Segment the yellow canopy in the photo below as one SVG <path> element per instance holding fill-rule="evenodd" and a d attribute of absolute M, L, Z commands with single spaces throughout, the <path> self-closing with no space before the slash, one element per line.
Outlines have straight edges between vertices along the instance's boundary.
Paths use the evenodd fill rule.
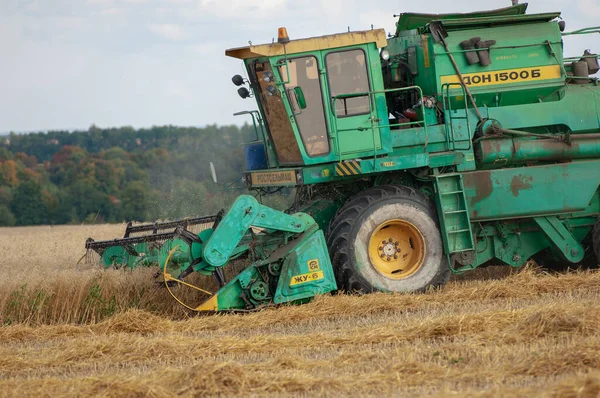
<path fill-rule="evenodd" d="M 284 55 L 284 53 L 293 54 L 317 50 L 324 50 L 332 48 L 337 48 L 368 43 L 376 43 L 377 47 L 381 48 L 387 45 L 386 33 L 382 28 L 376 30 L 360 31 L 329 35 L 303 39 L 293 40 L 286 44 L 285 53 L 283 44 L 276 42 L 270 44 L 252 45 L 246 47 L 236 48 L 226 50 L 226 55 L 234 58 L 243 59 Z"/>

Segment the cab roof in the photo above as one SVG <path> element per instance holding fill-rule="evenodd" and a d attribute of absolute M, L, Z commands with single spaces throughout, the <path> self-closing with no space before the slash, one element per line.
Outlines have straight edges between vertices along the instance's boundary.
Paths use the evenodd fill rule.
<path fill-rule="evenodd" d="M 292 40 L 284 46 L 278 42 L 274 42 L 269 44 L 252 45 L 245 47 L 235 48 L 226 50 L 226 55 L 234 58 L 243 59 L 277 56 L 287 54 L 295 54 L 310 51 L 346 47 L 359 44 L 374 43 L 380 48 L 385 47 L 387 43 L 386 35 L 384 29 L 373 29 L 375 30 L 357 31 L 309 38 Z"/>

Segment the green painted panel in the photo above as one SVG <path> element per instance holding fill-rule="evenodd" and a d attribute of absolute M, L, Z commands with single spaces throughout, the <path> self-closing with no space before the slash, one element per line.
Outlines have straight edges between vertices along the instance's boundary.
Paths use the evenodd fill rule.
<path fill-rule="evenodd" d="M 295 301 L 314 297 L 316 295 L 326 293 L 337 289 L 337 288 L 323 232 L 319 230 L 301 244 L 296 247 L 293 252 L 289 255 L 284 263 L 280 278 L 279 279 L 274 299 L 274 303 L 282 303 Z"/>
<path fill-rule="evenodd" d="M 559 101 L 492 108 L 488 108 L 482 111 L 487 112 L 487 117 L 500 121 L 505 129 L 524 129 L 529 127 L 557 125 L 564 125 L 574 132 L 600 129 L 599 113 L 596 104 L 600 102 L 600 87 L 588 85 L 584 86 L 569 85 L 565 89 L 564 98 Z"/>
<path fill-rule="evenodd" d="M 585 210 L 600 186 L 600 160 L 540 166 L 464 173 L 463 178 L 471 219 L 476 221 L 549 215 L 575 212 Z"/>
<path fill-rule="evenodd" d="M 475 28 L 449 32 L 448 45 L 456 62 L 472 92 L 479 107 L 483 108 L 556 101 L 560 99 L 560 88 L 564 86 L 566 74 L 563 64 L 562 45 L 562 38 L 557 24 L 547 22 L 484 28 Z M 478 36 L 485 40 L 493 40 L 497 42 L 490 49 L 491 65 L 483 66 L 479 64 L 469 65 L 464 51 L 459 43 Z M 441 92 L 445 82 L 458 82 L 455 69 L 446 50 L 442 44 L 435 44 L 435 64 L 437 92 Z M 458 104 L 463 98 L 460 90 L 453 89 L 452 94 Z"/>
<path fill-rule="evenodd" d="M 404 30 L 410 30 L 425 26 L 432 21 L 437 20 L 448 21 L 469 18 L 499 17 L 504 16 L 516 16 L 525 14 L 527 7 L 527 3 L 509 7 L 487 11 L 481 11 L 469 13 L 430 14 L 414 13 L 402 13 L 397 24 L 397 35 Z"/>

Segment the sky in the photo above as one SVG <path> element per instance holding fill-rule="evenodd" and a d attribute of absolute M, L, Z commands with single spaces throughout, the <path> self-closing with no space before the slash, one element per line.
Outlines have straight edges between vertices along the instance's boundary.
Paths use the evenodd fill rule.
<path fill-rule="evenodd" d="M 201 126 L 212 124 L 242 124 L 247 120 L 232 117 L 234 112 L 255 108 L 255 103 L 239 98 L 230 77 L 243 71 L 241 60 L 225 57 L 225 48 L 245 46 L 250 41 L 256 44 L 271 42 L 279 26 L 286 26 L 291 39 L 356 30 L 379 28 L 394 32 L 395 15 L 404 12 L 465 12 L 509 6 L 511 0 L 430 0 L 424 1 L 300 0 L 0 0 L 0 132 L 9 132 L 86 129 L 93 124 L 102 127 L 132 126 L 138 128 L 156 125 Z M 600 10 L 599 0 L 532 0 L 528 13 L 562 11 L 569 30 L 598 25 Z M 600 53 L 600 37 L 595 35 L 565 38 L 566 55 L 580 56 L 586 48 Z"/>

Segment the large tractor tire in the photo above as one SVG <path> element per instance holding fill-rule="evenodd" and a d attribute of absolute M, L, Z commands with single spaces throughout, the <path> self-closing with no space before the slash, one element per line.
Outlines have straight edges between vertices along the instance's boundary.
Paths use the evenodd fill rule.
<path fill-rule="evenodd" d="M 338 212 L 329 228 L 327 242 L 339 289 L 348 292 L 418 292 L 445 284 L 451 275 L 443 249 L 443 245 L 434 210 L 427 196 L 411 188 L 400 186 L 385 185 L 367 189 L 349 200 Z"/>
<path fill-rule="evenodd" d="M 585 250 L 584 257 L 582 261 L 576 264 L 570 264 L 564 260 L 556 259 L 553 255 L 549 248 L 533 257 L 536 263 L 543 268 L 553 271 L 560 272 L 566 271 L 570 269 L 594 269 L 599 267 L 600 261 L 600 217 L 592 230 L 582 243 Z"/>

